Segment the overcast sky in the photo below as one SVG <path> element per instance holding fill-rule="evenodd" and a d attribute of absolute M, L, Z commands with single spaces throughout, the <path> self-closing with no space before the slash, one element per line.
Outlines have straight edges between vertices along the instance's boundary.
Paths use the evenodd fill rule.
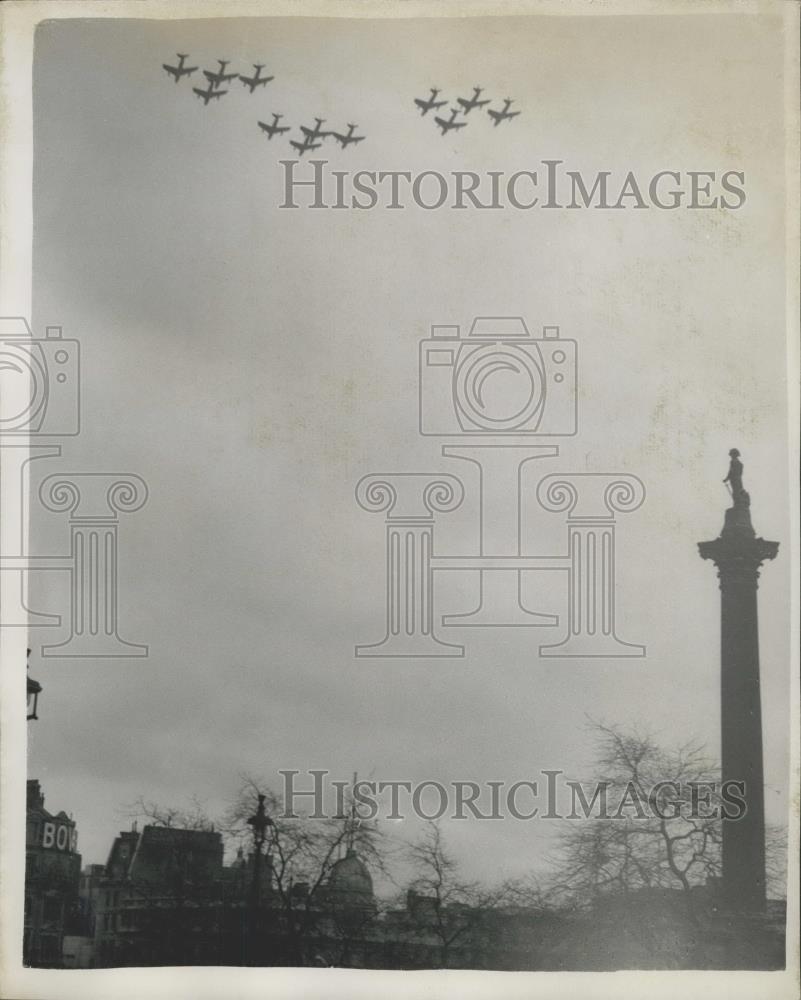
<path fill-rule="evenodd" d="M 40 461 L 33 478 L 55 471 L 132 471 L 148 481 L 150 500 L 120 525 L 120 632 L 151 647 L 148 659 L 80 661 L 32 658 L 32 674 L 44 684 L 39 722 L 31 726 L 29 774 L 41 779 L 49 808 L 74 813 L 84 862 L 104 862 L 127 805 L 141 795 L 167 805 L 198 796 L 215 814 L 235 792 L 242 770 L 275 777 L 280 768 L 328 767 L 335 778 L 519 780 L 551 767 L 581 778 L 593 769 L 586 715 L 652 732 L 667 744 L 699 737 L 716 753 L 719 737 L 719 595 L 714 567 L 698 558 L 695 542 L 716 536 L 722 524 L 728 449 L 741 449 L 757 533 L 783 543 L 777 560 L 763 570 L 759 591 L 768 819 L 780 823 L 787 803 L 789 571 L 786 451 L 782 87 L 778 23 L 764 17 L 694 16 L 435 21 L 256 20 L 47 22 L 37 31 L 34 86 L 34 327 L 60 323 L 82 348 L 82 434 L 65 442 L 62 463 Z M 479 315 L 524 315 L 533 331 L 552 323 L 580 344 L 580 433 L 530 472 L 524 551 L 547 556 L 565 550 L 564 520 L 536 510 L 532 486 L 547 472 L 631 472 L 645 482 L 648 500 L 618 526 L 618 630 L 622 639 L 648 645 L 643 660 L 540 660 L 537 645 L 559 637 L 559 629 L 476 629 L 445 638 L 467 645 L 463 660 L 356 660 L 352 647 L 383 637 L 383 519 L 356 506 L 353 486 L 369 471 L 441 470 L 463 475 L 466 503 L 437 526 L 443 555 L 476 551 L 475 472 L 441 456 L 439 440 L 417 435 L 417 349 L 432 323 L 466 324 Z M 581 171 L 744 170 L 748 199 L 741 211 L 320 212 L 280 210 L 280 160 L 290 152 L 285 138 L 268 142 L 255 125 L 274 111 L 295 127 L 318 114 L 336 129 L 354 121 L 368 139 L 345 151 L 324 147 L 334 169 L 522 170 L 554 157 Z M 449 823 L 448 835 L 470 874 L 492 878 L 540 865 L 550 834 L 546 823 Z M 522 115 L 494 130 L 486 117 L 444 141 L 411 102 L 436 85 L 451 99 L 475 85 L 495 99 L 514 97 Z M 208 108 L 160 69 L 179 50 L 196 66 L 265 64 L 274 81 L 251 97 L 241 85 Z M 66 518 L 34 511 L 32 551 L 67 550 Z M 471 610 L 477 581 L 450 574 L 437 588 L 439 613 Z M 564 586 L 549 579 L 529 583 L 536 610 L 565 614 Z M 62 583 L 40 573 L 32 592 L 37 609 L 63 607 Z"/>

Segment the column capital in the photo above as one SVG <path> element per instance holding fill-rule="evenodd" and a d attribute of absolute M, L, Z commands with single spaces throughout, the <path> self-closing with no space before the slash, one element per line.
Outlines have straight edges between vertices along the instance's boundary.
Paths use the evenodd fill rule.
<path fill-rule="evenodd" d="M 561 512 L 567 511 L 568 521 L 581 521 L 614 520 L 615 514 L 635 511 L 641 506 L 645 498 L 645 486 L 639 478 L 631 474 L 587 473 L 564 474 L 558 473 L 546 476 L 538 483 L 537 498 L 541 506 L 548 511 Z"/>
<path fill-rule="evenodd" d="M 774 559 L 778 553 L 779 543 L 761 538 L 744 536 L 736 537 L 722 535 L 712 541 L 697 542 L 700 558 L 712 560 L 722 572 L 738 572 L 745 569 L 757 570 L 762 562 Z"/>
<path fill-rule="evenodd" d="M 355 492 L 358 504 L 367 512 L 385 512 L 387 521 L 422 520 L 431 521 L 435 513 L 449 512 L 459 507 L 464 497 L 462 482 L 456 476 L 440 473 L 378 473 L 365 475 L 357 484 Z"/>
<path fill-rule="evenodd" d="M 44 508 L 54 512 L 69 511 L 72 521 L 117 520 L 120 513 L 130 513 L 139 510 L 146 502 L 148 495 L 147 487 L 143 479 L 137 475 L 126 473 L 59 473 L 46 477 L 40 485 L 39 496 Z"/>
<path fill-rule="evenodd" d="M 774 559 L 778 553 L 779 543 L 760 538 L 743 535 L 735 536 L 723 534 L 714 540 L 698 543 L 699 556 L 703 559 L 713 561 L 717 568 L 721 590 L 743 587 L 756 588 L 762 562 Z"/>

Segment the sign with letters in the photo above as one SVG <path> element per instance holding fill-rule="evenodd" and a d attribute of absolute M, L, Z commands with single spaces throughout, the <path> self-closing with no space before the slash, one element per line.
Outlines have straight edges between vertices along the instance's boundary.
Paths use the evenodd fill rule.
<path fill-rule="evenodd" d="M 42 828 L 41 846 L 46 849 L 51 849 L 65 852 L 74 853 L 77 849 L 77 831 L 73 825 L 54 821 L 44 821 Z"/>

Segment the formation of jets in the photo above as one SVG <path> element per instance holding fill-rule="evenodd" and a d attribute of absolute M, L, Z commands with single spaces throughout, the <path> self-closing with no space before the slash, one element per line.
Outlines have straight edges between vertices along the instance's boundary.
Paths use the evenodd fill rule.
<path fill-rule="evenodd" d="M 444 137 L 451 131 L 461 129 L 467 124 L 467 117 L 475 108 L 483 108 L 491 103 L 491 99 L 481 97 L 484 89 L 475 85 L 471 98 L 456 97 L 456 106 L 450 107 L 450 118 L 443 115 L 434 115 L 434 123 Z M 426 98 L 415 98 L 414 103 L 424 118 L 430 110 L 436 112 L 450 103 L 447 99 L 437 99 L 442 90 L 430 87 L 430 96 Z M 488 107 L 487 112 L 496 127 L 503 121 L 509 120 L 520 114 L 519 110 L 509 111 L 514 99 L 506 98 L 502 109 L 498 110 Z M 457 116 L 461 116 L 461 120 L 457 120 Z"/>
<path fill-rule="evenodd" d="M 211 100 L 220 98 L 229 92 L 227 88 L 223 88 L 223 84 L 238 78 L 247 86 L 249 86 L 251 94 L 259 84 L 269 82 L 273 77 L 260 78 L 261 67 L 254 66 L 256 73 L 254 77 L 243 76 L 236 72 L 226 72 L 226 68 L 229 64 L 229 60 L 218 60 L 218 71 L 213 71 L 204 69 L 203 74 L 208 82 L 206 90 L 196 87 L 192 90 L 203 101 L 206 107 Z"/>
<path fill-rule="evenodd" d="M 262 75 L 265 64 L 252 63 L 253 72 L 249 75 L 227 70 L 231 61 L 219 59 L 217 70 L 202 69 L 206 82 L 205 88 L 198 86 L 191 89 L 202 100 L 205 106 L 229 93 L 229 88 L 225 86 L 238 78 L 251 95 L 260 87 L 264 87 L 275 78 L 271 75 Z M 313 126 L 299 125 L 300 135 L 297 139 L 290 138 L 290 144 L 301 157 L 307 152 L 319 149 L 326 138 L 331 137 L 344 149 L 365 139 L 365 135 L 355 135 L 358 125 L 349 123 L 346 132 L 322 129 L 325 119 L 315 118 Z M 291 126 L 279 124 L 284 115 L 272 112 L 272 122 L 257 121 L 258 128 L 271 140 L 275 137 L 291 131 Z M 182 77 L 195 73 L 199 66 L 186 66 L 187 54 L 177 53 L 178 65 L 162 64 L 164 70 L 178 83 Z"/>
<path fill-rule="evenodd" d="M 441 89 L 431 87 L 428 98 L 414 97 L 414 104 L 423 118 L 432 111 L 433 122 L 443 136 L 463 128 L 468 124 L 467 118 L 473 110 L 484 108 L 494 127 L 519 115 L 519 110 L 510 111 L 513 99 L 505 98 L 501 109 L 490 108 L 491 99 L 482 97 L 485 88 L 474 86 L 471 97 L 458 97 L 448 113 L 441 111 L 450 103 L 447 98 L 440 99 Z M 206 87 L 192 87 L 193 92 L 203 101 L 205 106 L 229 93 L 228 83 L 238 78 L 251 95 L 260 87 L 264 87 L 275 78 L 271 75 L 261 75 L 266 64 L 252 63 L 253 72 L 249 75 L 227 70 L 231 60 L 219 59 L 217 70 L 202 69 L 202 73 L 206 80 Z M 300 157 L 321 147 L 325 139 L 331 137 L 344 149 L 365 139 L 364 135 L 354 134 L 359 126 L 348 122 L 346 133 L 323 128 L 324 119 L 315 118 L 313 126 L 299 125 L 300 135 L 296 138 L 290 138 L 289 143 Z M 182 77 L 194 74 L 200 67 L 186 65 L 188 54 L 177 53 L 177 65 L 166 63 L 162 64 L 164 70 L 178 83 Z M 291 126 L 279 124 L 283 114 L 272 112 L 272 122 L 257 121 L 259 129 L 271 140 L 276 136 L 291 132 Z"/>
<path fill-rule="evenodd" d="M 353 135 L 358 125 L 348 123 L 348 133 L 341 133 L 334 131 L 321 129 L 325 119 L 315 118 L 313 127 L 300 125 L 300 130 L 304 137 L 299 140 L 290 140 L 290 145 L 297 150 L 300 157 L 306 152 L 320 148 L 324 139 L 330 136 L 345 149 L 348 145 L 357 143 L 363 140 L 365 136 Z"/>
<path fill-rule="evenodd" d="M 275 78 L 271 76 L 262 76 L 261 71 L 265 68 L 263 64 L 253 64 L 254 73 L 250 76 L 231 71 L 226 72 L 231 60 L 218 60 L 218 67 L 216 71 L 203 69 L 202 72 L 207 82 L 206 88 L 198 87 L 192 87 L 193 91 L 207 106 L 211 100 L 220 98 L 230 91 L 222 86 L 238 78 L 252 95 L 257 87 L 264 86 Z M 176 53 L 178 60 L 177 66 L 166 63 L 162 64 L 164 70 L 178 83 L 183 76 L 189 76 L 198 70 L 199 66 L 186 66 L 185 62 L 190 57 L 186 54 Z"/>

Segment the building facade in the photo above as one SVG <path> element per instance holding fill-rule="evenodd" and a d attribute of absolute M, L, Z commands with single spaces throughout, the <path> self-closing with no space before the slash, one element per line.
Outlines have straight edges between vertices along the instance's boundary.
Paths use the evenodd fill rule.
<path fill-rule="evenodd" d="M 49 968 L 62 968 L 64 937 L 72 930 L 79 913 L 79 898 L 81 858 L 77 851 L 77 832 L 75 822 L 63 811 L 53 815 L 45 807 L 45 799 L 38 780 L 27 781 L 25 895 L 23 961 L 26 966 Z"/>

